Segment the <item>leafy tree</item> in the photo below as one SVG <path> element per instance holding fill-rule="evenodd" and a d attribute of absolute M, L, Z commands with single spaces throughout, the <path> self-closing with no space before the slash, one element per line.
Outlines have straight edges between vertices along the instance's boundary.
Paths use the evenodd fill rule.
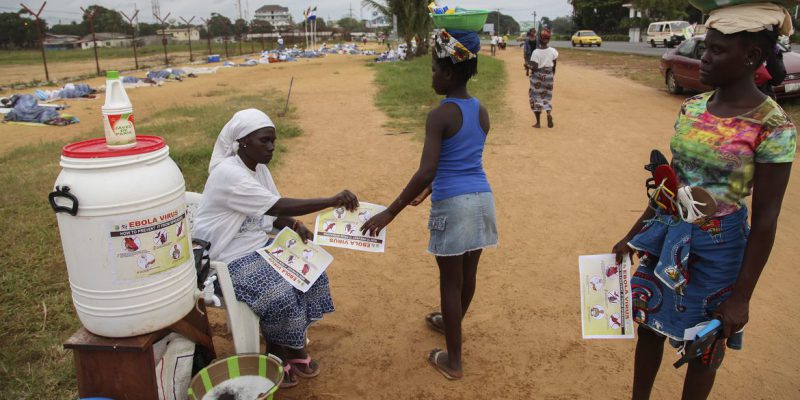
<path fill-rule="evenodd" d="M 490 23 L 495 25 L 495 31 L 499 34 L 515 34 L 520 32 L 520 28 L 519 24 L 513 17 L 499 13 L 499 27 L 498 24 L 498 12 L 493 11 L 489 13 L 486 23 Z"/>
<path fill-rule="evenodd" d="M 129 28 L 127 23 L 119 12 L 97 5 L 92 5 L 85 9 L 89 13 L 96 11 L 94 19 L 94 28 L 95 32 L 106 32 L 127 33 Z M 90 31 L 88 17 L 85 13 L 81 24 L 85 29 L 86 33 Z"/>
<path fill-rule="evenodd" d="M 627 0 L 568 0 L 573 7 L 573 19 L 576 29 L 591 29 L 601 33 L 624 33 L 624 29 L 621 28 L 620 23 L 629 13 L 628 9 L 621 7 Z"/>
<path fill-rule="evenodd" d="M 149 36 L 156 35 L 157 31 L 161 29 L 161 25 L 157 23 L 151 23 L 153 24 L 145 23 L 139 23 L 137 36 Z"/>
<path fill-rule="evenodd" d="M 563 35 L 567 35 L 571 34 L 575 31 L 574 26 L 572 19 L 568 17 L 563 16 L 557 18 L 552 21 L 552 29 L 553 33 Z"/>
<path fill-rule="evenodd" d="M 28 18 L 28 14 L 22 11 L 18 12 L 12 12 L 0 13 L 0 32 L 4 32 L 0 37 L 0 47 L 5 48 L 10 48 L 35 47 L 38 42 L 38 35 L 35 22 L 32 18 Z M 42 28 L 47 31 L 46 22 L 41 21 L 46 24 Z"/>
<path fill-rule="evenodd" d="M 68 35 L 83 36 L 89 33 L 88 30 L 83 30 L 85 29 L 83 25 L 73 21 L 72 23 L 68 24 L 60 24 L 54 25 L 50 28 L 49 32 L 53 34 Z"/>
<path fill-rule="evenodd" d="M 242 36 L 243 35 L 247 33 L 248 29 L 248 24 L 246 20 L 242 19 L 237 19 L 234 23 L 234 31 L 236 35 L 237 40 L 241 40 Z"/>
<path fill-rule="evenodd" d="M 251 33 L 271 33 L 274 31 L 274 27 L 267 21 L 263 20 L 253 20 L 250 25 L 251 29 Z"/>
<path fill-rule="evenodd" d="M 417 41 L 417 51 L 416 55 L 421 55 L 427 53 L 428 49 L 428 41 L 423 38 L 427 38 L 432 28 L 432 21 L 428 14 L 427 6 L 429 2 L 428 0 L 365 0 L 361 3 L 367 7 L 375 9 L 392 21 L 393 16 L 397 16 L 397 31 L 407 44 L 416 36 L 422 39 Z"/>
<path fill-rule="evenodd" d="M 345 17 L 337 21 L 338 27 L 347 33 L 357 31 L 361 31 L 365 30 L 364 25 L 361 21 L 356 20 L 355 18 Z"/>
<path fill-rule="evenodd" d="M 648 17 L 653 20 L 680 20 L 685 19 L 688 15 L 687 11 L 688 0 L 632 0 L 632 4 L 639 10 L 646 10 L 645 12 Z"/>
<path fill-rule="evenodd" d="M 209 30 L 212 37 L 226 36 L 230 36 L 233 31 L 234 33 L 234 28 L 233 24 L 230 19 L 224 16 L 217 13 L 212 13 L 209 22 Z"/>

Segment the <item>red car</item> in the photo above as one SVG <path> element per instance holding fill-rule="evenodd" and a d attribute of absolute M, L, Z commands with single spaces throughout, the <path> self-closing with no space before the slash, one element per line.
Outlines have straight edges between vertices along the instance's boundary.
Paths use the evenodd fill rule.
<path fill-rule="evenodd" d="M 665 79 L 666 86 L 670 93 L 677 94 L 683 93 L 684 89 L 702 92 L 713 90 L 714 89 L 701 83 L 699 78 L 700 60 L 705 50 L 704 36 L 696 36 L 683 42 L 678 48 L 667 52 L 661 57 L 660 70 Z M 785 50 L 783 54 L 783 59 L 787 74 L 783 83 L 773 88 L 777 98 L 787 98 L 800 96 L 800 54 Z"/>

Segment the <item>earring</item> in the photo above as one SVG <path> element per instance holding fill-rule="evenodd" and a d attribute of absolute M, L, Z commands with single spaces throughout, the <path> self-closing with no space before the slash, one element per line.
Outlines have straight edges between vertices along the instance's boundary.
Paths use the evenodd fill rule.
<path fill-rule="evenodd" d="M 243 144 L 242 147 L 245 148 L 248 146 L 245 144 Z"/>

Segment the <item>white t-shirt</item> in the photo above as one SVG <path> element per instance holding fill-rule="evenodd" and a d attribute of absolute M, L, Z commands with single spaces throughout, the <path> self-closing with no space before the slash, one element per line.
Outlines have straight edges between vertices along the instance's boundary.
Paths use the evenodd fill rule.
<path fill-rule="evenodd" d="M 279 37 L 277 42 L 278 42 L 279 45 L 283 45 L 284 43 L 284 39 L 281 37 Z"/>
<path fill-rule="evenodd" d="M 237 155 L 225 159 L 213 169 L 206 183 L 201 202 L 195 218 L 194 237 L 211 242 L 210 255 L 211 260 L 227 263 L 246 255 L 265 245 L 276 218 L 264 214 L 281 198 L 267 167 L 261 163 L 257 165 L 256 171 L 250 170 Z"/>
<path fill-rule="evenodd" d="M 498 36 L 492 36 L 491 39 L 491 44 L 493 45 L 497 45 L 498 43 Z"/>
<path fill-rule="evenodd" d="M 558 59 L 559 54 L 557 50 L 553 47 L 549 47 L 545 49 L 538 48 L 533 51 L 530 61 L 537 63 L 539 68 L 552 68 L 554 65 L 554 61 Z"/>

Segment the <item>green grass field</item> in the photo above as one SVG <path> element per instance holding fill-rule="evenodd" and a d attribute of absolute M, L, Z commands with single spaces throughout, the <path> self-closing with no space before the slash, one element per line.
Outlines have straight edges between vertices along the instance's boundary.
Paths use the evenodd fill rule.
<path fill-rule="evenodd" d="M 0 249 L 2 264 L 0 275 L 0 321 L 0 399 L 76 399 L 77 395 L 72 354 L 62 348 L 62 342 L 80 326 L 73 308 L 56 219 L 47 202 L 47 197 L 59 171 L 60 144 L 53 143 L 19 148 L 0 158 L 0 185 L 6 188 L 0 195 L 0 215 L 6 222 L 0 225 L 0 239 L 5 243 Z M 213 145 L 220 130 L 235 111 L 265 104 L 263 95 L 224 97 L 219 89 L 194 96 L 219 96 L 219 101 L 209 105 L 177 107 L 163 110 L 136 127 L 139 132 L 156 132 L 167 140 L 172 158 L 182 168 L 188 191 L 202 191 L 207 175 L 207 167 Z M 301 130 L 291 119 L 291 114 L 285 118 L 275 118 L 281 128 L 278 134 L 280 140 L 274 163 L 279 163 L 288 143 L 283 139 L 299 136 Z M 268 110 L 283 107 L 280 99 L 268 100 Z"/>
<path fill-rule="evenodd" d="M 414 133 L 422 137 L 427 114 L 442 98 L 434 92 L 431 86 L 431 57 L 424 56 L 405 62 L 373 64 L 377 71 L 375 82 L 380 87 L 375 104 L 391 118 L 390 128 L 397 133 Z M 503 61 L 488 57 L 479 57 L 478 74 L 469 81 L 468 88 L 470 94 L 478 98 L 487 109 L 492 117 L 503 114 L 504 110 L 503 96 L 499 93 L 505 88 L 506 72 Z"/>

